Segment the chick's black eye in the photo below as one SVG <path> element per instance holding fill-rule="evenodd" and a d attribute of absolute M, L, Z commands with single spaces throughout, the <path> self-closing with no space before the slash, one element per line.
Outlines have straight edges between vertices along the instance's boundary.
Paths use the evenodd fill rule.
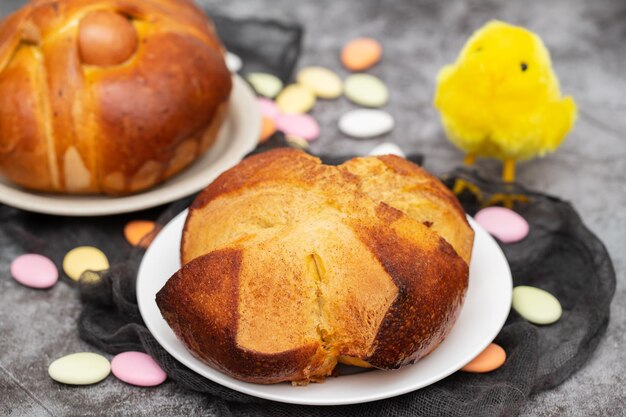
<path fill-rule="evenodd" d="M 527 70 L 528 69 L 528 65 L 524 62 L 522 62 L 520 66 L 521 66 L 521 69 L 523 72 Z"/>

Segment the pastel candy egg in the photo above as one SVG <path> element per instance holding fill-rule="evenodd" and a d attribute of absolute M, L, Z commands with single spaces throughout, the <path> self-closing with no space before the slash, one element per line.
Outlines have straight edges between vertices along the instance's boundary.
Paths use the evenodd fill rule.
<path fill-rule="evenodd" d="M 85 352 L 81 352 L 68 355 L 58 359 L 51 363 L 48 369 L 49 376 L 54 380 L 61 383 L 73 385 L 86 385 L 98 383 L 106 378 L 109 374 L 111 370 L 111 366 L 108 360 L 104 357 L 95 353 Z"/>
<path fill-rule="evenodd" d="M 277 118 L 280 114 L 280 111 L 273 100 L 268 99 L 263 97 L 259 97 L 258 102 L 261 114 L 263 116 L 273 119 Z"/>
<path fill-rule="evenodd" d="M 119 354 L 112 359 L 111 364 L 112 373 L 120 380 L 129 384 L 142 387 L 150 387 L 162 384 L 167 378 L 166 374 L 154 360 L 152 357 L 142 352 L 129 351 Z"/>
<path fill-rule="evenodd" d="M 491 234 L 504 243 L 514 243 L 522 240 L 528 235 L 529 229 L 529 224 L 524 218 L 512 210 L 504 207 L 488 207 L 477 212 L 474 218 L 477 222 Z"/>
<path fill-rule="evenodd" d="M 301 150 L 305 150 L 306 151 L 309 147 L 309 145 L 306 139 L 293 135 L 287 135 L 286 134 L 285 139 L 290 145 L 295 147 Z"/>
<path fill-rule="evenodd" d="M 58 280 L 58 271 L 54 263 L 48 258 L 44 256 L 36 254 L 25 254 L 14 259 L 10 266 L 11 274 L 15 280 L 21 284 L 32 288 L 43 289 L 52 287 Z"/>
<path fill-rule="evenodd" d="M 140 220 L 136 220 L 130 222 L 125 225 L 124 231 L 124 235 L 126 239 L 130 245 L 135 246 L 141 245 L 141 247 L 148 247 L 150 242 L 147 242 L 151 239 L 146 237 L 155 230 L 155 222 L 151 221 Z"/>
<path fill-rule="evenodd" d="M 369 156 L 388 155 L 395 155 L 404 158 L 406 157 L 404 153 L 400 147 L 392 143 L 388 142 L 384 142 L 376 147 L 370 151 Z"/>
<path fill-rule="evenodd" d="M 316 120 L 308 114 L 285 114 L 277 117 L 277 128 L 286 134 L 300 137 L 309 141 L 316 140 L 320 133 L 320 127 Z"/>
<path fill-rule="evenodd" d="M 387 88 L 381 80 L 374 76 L 367 74 L 355 74 L 346 78 L 344 85 L 344 91 L 347 98 L 356 104 L 366 107 L 380 107 L 386 104 L 389 98 L 389 93 Z"/>
<path fill-rule="evenodd" d="M 562 308 L 560 303 L 553 295 L 546 291 L 535 287 L 527 286 L 518 286 L 513 289 L 512 302 L 513 309 L 529 322 L 536 324 L 544 325 L 551 324 L 559 320 L 562 314 Z"/>
<path fill-rule="evenodd" d="M 281 80 L 277 77 L 271 74 L 265 73 L 255 72 L 257 73 L 251 73 L 246 76 L 247 81 L 249 82 L 257 93 L 258 94 L 269 98 L 273 98 L 283 89 L 283 84 Z"/>
<path fill-rule="evenodd" d="M 492 342 L 486 349 L 482 351 L 479 355 L 461 369 L 463 372 L 478 373 L 483 373 L 490 372 L 499 368 L 503 365 L 506 360 L 506 353 L 502 347 Z"/>
<path fill-rule="evenodd" d="M 370 38 L 357 38 L 345 45 L 341 53 L 341 61 L 348 70 L 355 71 L 361 71 L 369 68 L 379 62 L 382 56 L 383 48 L 379 42 Z"/>
<path fill-rule="evenodd" d="M 90 271 L 85 271 L 81 276 L 81 284 L 83 284 L 87 285 L 94 286 L 101 283 L 103 278 L 101 275 L 96 272 Z"/>
<path fill-rule="evenodd" d="M 304 86 L 311 90 L 317 97 L 324 99 L 333 99 L 338 97 L 342 94 L 343 90 L 342 80 L 337 74 L 326 68 L 317 66 L 304 68 L 298 72 L 296 79 L 299 84 Z"/>
<path fill-rule="evenodd" d="M 265 116 L 262 118 L 261 131 L 259 139 L 259 143 L 262 143 L 268 140 L 277 130 L 276 123 L 273 119 Z"/>
<path fill-rule="evenodd" d="M 88 246 L 82 246 L 73 249 L 66 254 L 63 261 L 63 269 L 69 278 L 74 280 L 78 280 L 83 272 L 87 270 L 98 271 L 109 269 L 109 263 L 105 254 L 100 250 L 94 247 Z"/>
<path fill-rule="evenodd" d="M 298 84 L 293 84 L 288 86 L 280 93 L 276 99 L 276 104 L 279 110 L 283 113 L 288 114 L 305 113 L 312 109 L 316 102 L 316 98 L 314 94 L 310 89 Z"/>
<path fill-rule="evenodd" d="M 391 131 L 395 124 L 393 117 L 388 113 L 380 110 L 364 109 L 356 109 L 345 113 L 339 120 L 339 130 L 346 135 L 356 138 L 370 138 L 379 136 L 387 133 Z"/>
<path fill-rule="evenodd" d="M 229 70 L 233 73 L 237 73 L 242 67 L 243 63 L 240 57 L 237 55 L 233 53 L 229 52 L 227 52 L 225 58 L 226 65 Z"/>

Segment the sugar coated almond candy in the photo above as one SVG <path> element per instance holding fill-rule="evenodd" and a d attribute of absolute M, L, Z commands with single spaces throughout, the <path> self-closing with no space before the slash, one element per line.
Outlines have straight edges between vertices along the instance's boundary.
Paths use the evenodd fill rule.
<path fill-rule="evenodd" d="M 137 246 L 141 244 L 142 247 L 147 247 L 150 239 L 146 237 L 154 231 L 156 225 L 154 221 L 140 220 L 136 220 L 130 222 L 125 225 L 124 231 L 124 235 L 129 244 L 133 246 Z"/>
<path fill-rule="evenodd" d="M 246 75 L 247 80 L 258 94 L 265 97 L 270 98 L 274 98 L 283 88 L 283 84 L 281 80 L 277 77 L 273 75 L 268 73 L 254 72 Z"/>
<path fill-rule="evenodd" d="M 82 246 L 73 249 L 66 254 L 63 261 L 63 269 L 69 278 L 73 280 L 78 280 L 83 272 L 87 270 L 96 271 L 101 271 L 109 268 L 109 262 L 105 254 L 97 248 L 90 246 Z"/>
<path fill-rule="evenodd" d="M 385 142 L 375 147 L 375 148 L 370 151 L 369 156 L 388 155 L 395 155 L 404 158 L 406 157 L 405 153 L 402 150 L 398 145 L 389 142 Z"/>
<path fill-rule="evenodd" d="M 368 74 L 355 74 L 350 76 L 345 80 L 344 87 L 344 92 L 346 97 L 355 104 L 365 107 L 373 107 L 375 108 L 384 106 L 389 101 L 389 91 L 383 82 L 376 77 Z"/>
<path fill-rule="evenodd" d="M 381 110 L 367 109 L 356 109 L 345 113 L 339 120 L 339 130 L 346 135 L 355 138 L 367 139 L 383 135 L 391 131 L 394 127 L 395 123 L 393 117 L 388 113 Z"/>
<path fill-rule="evenodd" d="M 559 320 L 562 314 L 562 308 L 558 299 L 548 292 L 542 289 L 530 286 L 518 286 L 513 289 L 512 302 L 513 309 L 525 319 L 534 324 L 546 325 L 554 323 Z"/>
<path fill-rule="evenodd" d="M 307 114 L 285 114 L 277 117 L 277 128 L 286 134 L 300 137 L 309 141 L 312 141 L 318 138 L 320 133 L 320 127 L 316 120 L 311 116 Z"/>
<path fill-rule="evenodd" d="M 348 70 L 355 71 L 363 71 L 373 66 L 380 61 L 383 51 L 381 44 L 376 40 L 369 38 L 357 38 L 345 45 L 341 53 L 341 61 Z"/>
<path fill-rule="evenodd" d="M 51 363 L 48 369 L 49 376 L 54 380 L 61 383 L 72 385 L 88 385 L 97 383 L 103 380 L 109 375 L 111 368 L 110 362 L 104 356 L 89 352 L 81 352 L 68 355 L 60 358 Z"/>
<path fill-rule="evenodd" d="M 280 115 L 280 111 L 273 100 L 263 97 L 259 97 L 258 102 L 261 113 L 262 116 L 267 117 L 272 119 L 276 119 Z"/>
<path fill-rule="evenodd" d="M 58 280 L 58 271 L 56 265 L 47 257 L 37 254 L 25 254 L 16 258 L 11 264 L 10 268 L 12 277 L 18 282 L 23 285 L 31 288 L 44 289 L 52 287 Z"/>
<path fill-rule="evenodd" d="M 241 58 L 237 55 L 231 52 L 227 52 L 225 56 L 225 60 L 227 68 L 231 71 L 229 72 L 235 73 L 239 72 L 243 65 Z"/>
<path fill-rule="evenodd" d="M 337 74 L 326 68 L 317 66 L 313 66 L 304 68 L 298 72 L 296 79 L 298 84 L 305 86 L 309 89 L 318 97 L 324 99 L 334 99 L 340 97 L 343 91 L 343 84 L 341 79 Z"/>
<path fill-rule="evenodd" d="M 482 351 L 479 355 L 461 369 L 463 372 L 478 373 L 484 373 L 493 371 L 501 367 L 506 362 L 506 353 L 502 347 L 492 342 L 486 349 Z"/>
<path fill-rule="evenodd" d="M 296 114 L 305 113 L 311 110 L 314 106 L 316 102 L 316 98 L 313 92 L 306 87 L 299 84 L 293 84 L 288 86 L 280 93 L 276 99 L 276 105 L 281 112 L 285 114 Z"/>
<path fill-rule="evenodd" d="M 262 143 L 268 140 L 277 130 L 276 123 L 273 119 L 263 115 L 262 119 L 260 136 L 259 143 Z"/>
<path fill-rule="evenodd" d="M 111 368 L 113 375 L 122 381 L 132 385 L 143 387 L 152 387 L 162 384 L 167 378 L 166 374 L 152 357 L 142 352 L 130 351 L 118 354 L 111 360 Z"/>
<path fill-rule="evenodd" d="M 307 140 L 298 136 L 292 135 L 286 135 L 285 138 L 286 142 L 292 146 L 301 150 L 305 151 L 309 149 L 309 145 Z"/>
<path fill-rule="evenodd" d="M 504 243 L 514 243 L 522 240 L 529 234 L 529 224 L 525 219 L 513 210 L 503 207 L 486 207 L 475 214 L 475 220 L 491 234 Z"/>

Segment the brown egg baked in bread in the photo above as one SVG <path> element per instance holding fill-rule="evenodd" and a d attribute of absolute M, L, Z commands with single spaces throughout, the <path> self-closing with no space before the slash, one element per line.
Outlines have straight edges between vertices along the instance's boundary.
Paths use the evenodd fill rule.
<path fill-rule="evenodd" d="M 461 309 L 468 284 L 468 270 L 474 234 L 458 201 L 437 179 L 406 160 L 393 156 L 357 158 L 337 167 L 322 165 L 318 159 L 296 150 L 281 149 L 250 157 L 219 177 L 200 194 L 191 206 L 184 229 L 181 247 L 182 267 L 155 296 L 163 317 L 192 353 L 204 362 L 240 380 L 265 384 L 289 381 L 298 384 L 319 381 L 330 375 L 338 362 L 364 367 L 392 369 L 415 362 L 435 349 L 450 331 Z"/>
<path fill-rule="evenodd" d="M 65 193 L 98 193 L 121 194 L 137 192 L 149 188 L 181 171 L 212 145 L 224 118 L 231 90 L 231 76 L 224 63 L 223 49 L 210 21 L 190 0 L 34 0 L 0 23 L 0 174 L 21 186 L 35 190 Z"/>

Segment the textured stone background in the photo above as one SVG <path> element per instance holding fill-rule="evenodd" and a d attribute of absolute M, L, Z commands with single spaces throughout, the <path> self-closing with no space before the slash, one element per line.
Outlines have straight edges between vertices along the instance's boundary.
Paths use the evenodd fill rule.
<path fill-rule="evenodd" d="M 573 203 L 586 223 L 605 243 L 613 258 L 618 277 L 617 291 L 612 307 L 612 318 L 607 334 L 586 366 L 557 389 L 534 396 L 523 414 L 527 416 L 591 416 L 626 415 L 626 352 L 626 275 L 626 191 L 626 97 L 626 2 L 620 0 L 608 1 L 489 1 L 337 0 L 296 2 L 288 0 L 204 0 L 217 12 L 241 17 L 254 16 L 283 19 L 302 23 L 307 30 L 301 65 L 320 64 L 337 70 L 344 76 L 337 59 L 341 44 L 356 36 L 373 36 L 385 45 L 385 60 L 371 71 L 387 83 L 393 93 L 387 109 L 397 118 L 397 127 L 387 139 L 399 144 L 406 150 L 426 154 L 426 168 L 438 173 L 446 172 L 460 163 L 462 155 L 446 141 L 431 102 L 436 71 L 454 58 L 470 33 L 492 17 L 526 26 L 540 34 L 549 48 L 564 92 L 574 96 L 580 108 L 580 118 L 573 132 L 557 154 L 519 166 L 519 182 L 531 188 L 556 195 Z M 163 416 L 212 414 L 203 395 L 180 391 L 172 382 L 155 389 L 132 388 L 111 377 L 99 385 L 83 388 L 70 388 L 55 384 L 46 377 L 47 364 L 60 355 L 90 348 L 78 338 L 74 324 L 80 307 L 74 290 L 63 282 L 48 292 L 29 291 L 9 279 L 8 264 L 17 254 L 0 249 L 0 415 L 130 415 Z M 319 103 L 314 112 L 324 126 L 322 136 L 313 150 L 366 152 L 382 140 L 358 142 L 342 137 L 335 126 L 339 115 L 352 107 L 346 100 Z M 22 4 L 23 0 L 0 0 L 0 15 L 5 15 Z M 499 163 L 481 160 L 481 170 L 488 175 L 499 175 Z"/>

